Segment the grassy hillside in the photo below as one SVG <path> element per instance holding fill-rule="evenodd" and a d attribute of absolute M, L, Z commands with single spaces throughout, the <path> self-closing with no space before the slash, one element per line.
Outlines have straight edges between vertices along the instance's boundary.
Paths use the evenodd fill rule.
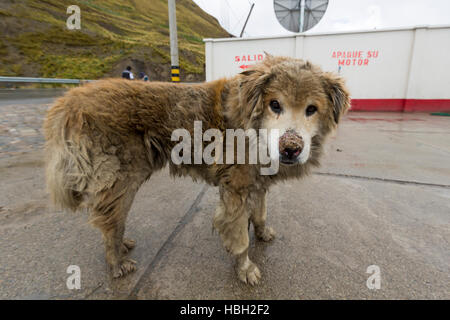
<path fill-rule="evenodd" d="M 151 80 L 170 80 L 170 56 L 167 0 L 0 0 L 0 76 L 28 76 L 94 79 L 111 76 L 119 76 L 126 65 L 132 65 L 136 75 L 141 70 L 149 74 Z M 206 37 L 228 37 L 227 31 L 223 30 L 215 19 L 204 12 L 192 0 L 176 0 L 181 72 L 182 80 L 198 81 L 204 78 L 204 46 L 202 39 Z M 67 30 L 66 21 L 69 16 L 66 12 L 68 5 L 77 4 L 81 10 L 81 30 Z"/>

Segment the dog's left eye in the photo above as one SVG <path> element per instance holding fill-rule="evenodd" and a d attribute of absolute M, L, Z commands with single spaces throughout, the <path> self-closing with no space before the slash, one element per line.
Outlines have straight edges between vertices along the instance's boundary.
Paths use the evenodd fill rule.
<path fill-rule="evenodd" d="M 276 100 L 271 100 L 270 103 L 270 107 L 273 112 L 279 114 L 282 112 L 282 109 L 278 101 Z"/>
<path fill-rule="evenodd" d="M 311 105 L 307 107 L 306 112 L 306 116 L 308 116 L 308 117 L 312 115 L 317 112 L 317 107 L 312 105 Z"/>

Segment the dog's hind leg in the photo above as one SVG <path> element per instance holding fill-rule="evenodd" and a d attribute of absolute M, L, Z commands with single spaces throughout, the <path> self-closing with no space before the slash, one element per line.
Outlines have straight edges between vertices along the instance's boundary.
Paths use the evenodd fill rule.
<path fill-rule="evenodd" d="M 123 238 L 123 241 L 121 250 L 123 254 L 126 254 L 134 248 L 136 244 L 136 241 L 132 239 L 128 238 Z"/>
<path fill-rule="evenodd" d="M 236 257 L 237 267 L 237 274 L 240 280 L 246 283 L 253 285 L 257 284 L 261 276 L 259 269 L 248 257 L 249 238 L 248 233 L 248 223 L 250 216 L 249 212 L 252 210 L 252 203 L 254 202 L 249 195 L 227 190 L 221 186 L 220 191 L 220 196 L 221 200 L 216 212 L 213 223 L 214 227 L 219 233 L 223 242 L 225 249 Z"/>
<path fill-rule="evenodd" d="M 126 257 L 125 254 L 134 247 L 135 243 L 133 240 L 124 238 L 125 226 L 126 219 L 137 191 L 139 187 L 129 182 L 118 182 L 112 188 L 102 192 L 96 196 L 92 210 L 91 220 L 92 224 L 101 230 L 104 241 L 106 253 L 106 260 L 112 271 L 113 278 L 122 277 L 136 270 L 136 262 Z"/>
<path fill-rule="evenodd" d="M 256 238 L 260 240 L 268 242 L 275 238 L 275 234 L 274 230 L 270 227 L 266 226 L 267 211 L 266 206 L 266 192 L 263 192 L 255 194 L 256 201 L 254 210 L 251 214 L 250 219 L 254 226 Z"/>

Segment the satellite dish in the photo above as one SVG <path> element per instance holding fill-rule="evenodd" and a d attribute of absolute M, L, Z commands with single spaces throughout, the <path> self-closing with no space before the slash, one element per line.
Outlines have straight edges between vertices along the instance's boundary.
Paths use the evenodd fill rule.
<path fill-rule="evenodd" d="M 319 22 L 325 13 L 328 6 L 329 0 L 274 0 L 274 7 L 276 16 L 281 25 L 288 30 L 294 32 L 303 32 L 309 30 Z"/>

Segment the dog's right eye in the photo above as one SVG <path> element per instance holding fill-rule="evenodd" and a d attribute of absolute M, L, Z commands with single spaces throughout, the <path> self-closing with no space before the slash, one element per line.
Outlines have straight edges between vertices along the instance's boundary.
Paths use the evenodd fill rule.
<path fill-rule="evenodd" d="M 317 107 L 313 105 L 311 105 L 307 107 L 306 112 L 306 116 L 308 116 L 308 117 L 312 115 L 317 112 Z"/>
<path fill-rule="evenodd" d="M 270 107 L 273 112 L 277 114 L 280 114 L 282 111 L 282 109 L 278 101 L 276 100 L 271 100 L 270 103 Z"/>

